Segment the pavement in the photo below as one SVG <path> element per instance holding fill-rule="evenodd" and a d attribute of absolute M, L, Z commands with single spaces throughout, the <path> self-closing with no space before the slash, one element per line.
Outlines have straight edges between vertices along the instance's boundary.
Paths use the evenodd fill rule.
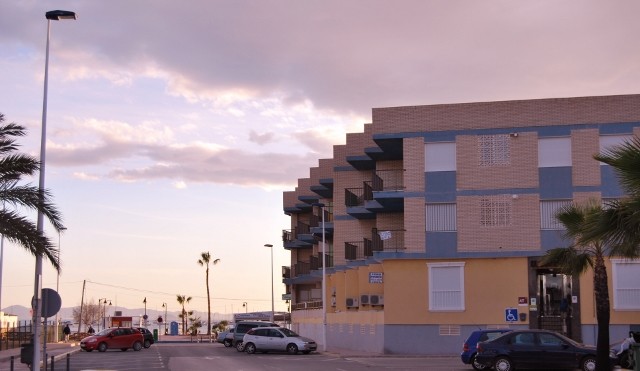
<path fill-rule="evenodd" d="M 67 356 L 81 350 L 79 341 L 71 341 L 67 343 L 63 342 L 55 343 L 47 343 L 47 362 L 49 365 L 53 356 L 55 363 L 65 362 Z M 9 365 L 13 356 L 14 370 L 24 370 L 28 369 L 25 364 L 21 363 L 20 357 L 21 347 L 0 351 L 0 371 L 10 369 Z M 158 344 L 177 343 L 216 343 L 216 340 L 211 339 L 206 335 L 189 336 L 177 335 L 165 335 L 160 337 Z M 379 357 L 390 356 L 381 354 L 342 349 L 327 349 L 326 353 L 334 356 L 347 358 L 352 357 Z"/>
<path fill-rule="evenodd" d="M 47 363 L 50 363 L 51 357 L 54 357 L 54 363 L 64 362 L 64 359 L 69 355 L 81 350 L 79 341 L 71 341 L 69 342 L 47 343 Z M 209 342 L 209 338 L 205 335 L 196 337 L 192 336 L 174 336 L 166 335 L 160 337 L 158 343 L 187 343 L 191 342 L 195 343 L 200 342 Z M 21 369 L 21 358 L 20 360 L 21 347 L 9 349 L 0 351 L 0 364 L 9 364 L 12 357 L 16 369 Z M 4 369 L 2 366 L 0 369 Z"/>

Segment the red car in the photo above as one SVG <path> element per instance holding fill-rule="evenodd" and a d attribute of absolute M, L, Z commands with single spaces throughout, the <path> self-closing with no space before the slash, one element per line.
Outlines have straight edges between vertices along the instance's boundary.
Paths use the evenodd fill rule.
<path fill-rule="evenodd" d="M 125 351 L 131 348 L 135 351 L 139 351 L 143 348 L 144 340 L 143 335 L 139 330 L 132 328 L 110 328 L 101 331 L 91 336 L 85 338 L 81 340 L 80 345 L 81 349 L 90 352 L 96 349 L 101 352 L 105 352 L 108 349 L 118 349 Z"/>

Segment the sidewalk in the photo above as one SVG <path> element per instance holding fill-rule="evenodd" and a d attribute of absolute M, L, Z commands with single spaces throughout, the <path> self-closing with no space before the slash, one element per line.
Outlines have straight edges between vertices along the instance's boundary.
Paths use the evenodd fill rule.
<path fill-rule="evenodd" d="M 80 349 L 79 342 L 61 343 L 47 343 L 47 363 L 49 363 L 53 355 L 55 363 L 63 362 L 67 355 L 81 350 Z M 26 364 L 22 364 L 20 356 L 21 347 L 0 351 L 0 370 L 8 369 L 8 365 L 10 365 L 11 357 L 13 357 L 14 367 L 15 370 L 27 370 L 28 368 Z"/>

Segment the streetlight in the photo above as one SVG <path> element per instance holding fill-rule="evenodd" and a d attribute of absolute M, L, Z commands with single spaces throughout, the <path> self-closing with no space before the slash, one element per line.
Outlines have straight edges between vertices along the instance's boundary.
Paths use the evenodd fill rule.
<path fill-rule="evenodd" d="M 326 294 L 326 255 L 325 246 L 326 242 L 325 235 L 325 204 L 321 203 L 314 203 L 313 206 L 317 206 L 321 208 L 322 237 L 322 308 L 323 318 L 322 329 L 323 351 L 327 352 L 326 351 L 326 333 L 327 317 Z"/>
<path fill-rule="evenodd" d="M 58 265 L 60 265 L 61 251 L 61 232 L 62 232 L 68 229 L 66 227 L 62 227 L 58 232 L 59 241 L 58 246 Z M 56 342 L 58 341 L 59 331 L 58 313 L 56 311 L 55 320 L 55 336 Z M 60 273 L 58 270 L 57 274 L 56 283 L 56 292 L 60 293 L 59 292 L 59 283 Z"/>
<path fill-rule="evenodd" d="M 143 321 L 144 319 L 144 326 L 147 327 L 147 318 L 148 320 L 147 311 L 147 301 L 146 296 L 143 301 L 145 307 L 144 312 Z"/>
<path fill-rule="evenodd" d="M 271 244 L 266 244 L 263 246 L 268 247 L 271 249 L 271 289 L 272 299 L 271 318 L 271 322 L 274 322 L 275 313 L 274 308 L 274 294 L 273 273 L 273 245 Z"/>
<path fill-rule="evenodd" d="M 99 307 L 101 302 L 102 302 L 103 306 L 103 330 L 106 329 L 106 304 L 108 299 L 110 307 L 112 304 L 110 299 L 102 298 L 100 299 L 99 300 Z"/>
<path fill-rule="evenodd" d="M 249 312 L 248 311 L 248 304 L 247 302 L 243 302 L 243 307 L 245 307 L 245 313 Z"/>
<path fill-rule="evenodd" d="M 164 308 L 165 308 L 164 326 L 165 330 L 164 333 L 166 336 L 167 332 L 167 322 L 168 320 L 167 315 L 167 311 L 168 307 L 167 303 L 163 303 L 162 306 Z"/>
<path fill-rule="evenodd" d="M 56 10 L 46 12 L 47 26 L 47 35 L 45 60 L 44 86 L 41 137 L 40 158 L 39 185 L 39 190 L 42 194 L 45 190 L 46 129 L 47 107 L 48 81 L 49 48 L 51 25 L 51 20 L 77 19 L 76 15 L 73 11 Z M 39 365 L 41 360 L 40 355 L 40 325 L 42 301 L 41 292 L 42 270 L 42 255 L 37 253 L 35 266 L 34 289 L 33 318 L 33 350 L 32 365 Z M 39 234 L 44 234 L 43 222 L 44 216 L 41 210 L 37 215 L 37 230 Z"/>

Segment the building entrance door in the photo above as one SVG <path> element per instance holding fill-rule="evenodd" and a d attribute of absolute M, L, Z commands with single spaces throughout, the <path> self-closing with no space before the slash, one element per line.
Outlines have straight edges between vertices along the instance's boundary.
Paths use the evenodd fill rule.
<path fill-rule="evenodd" d="M 572 300 L 572 283 L 571 276 L 554 272 L 553 269 L 539 269 L 537 272 L 537 278 L 538 290 L 537 294 L 538 302 L 538 328 L 555 331 L 572 338 L 573 307 Z"/>

